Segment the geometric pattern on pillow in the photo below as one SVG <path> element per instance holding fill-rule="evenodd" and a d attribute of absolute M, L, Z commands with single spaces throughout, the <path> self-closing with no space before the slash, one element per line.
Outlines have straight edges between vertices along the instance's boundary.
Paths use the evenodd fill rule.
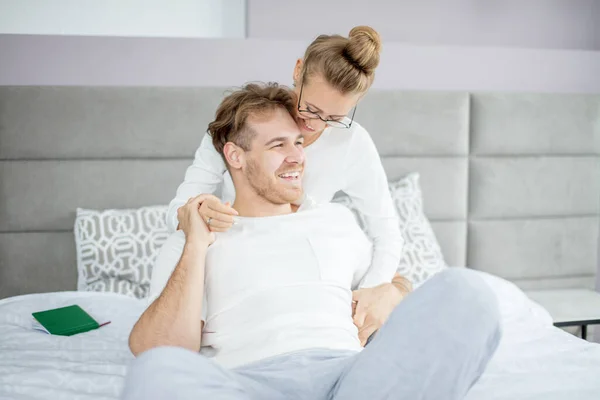
<path fill-rule="evenodd" d="M 78 208 L 74 229 L 77 257 L 78 279 L 78 291 L 109 292 L 118 293 L 141 299 L 147 296 L 150 286 L 152 268 L 160 249 L 168 237 L 166 222 L 167 206 L 152 206 L 136 209 L 106 210 L 100 211 Z"/>
<path fill-rule="evenodd" d="M 398 216 L 399 226 L 404 242 L 401 258 L 398 267 L 398 273 L 410 280 L 415 288 L 423 284 L 426 280 L 447 267 L 440 247 L 432 227 L 423 210 L 423 198 L 420 186 L 418 173 L 411 173 L 397 181 L 389 183 L 389 189 Z M 364 216 L 358 209 L 347 195 L 342 194 L 335 197 L 332 201 L 346 206 L 352 211 L 359 225 L 363 230 L 370 237 Z"/>
<path fill-rule="evenodd" d="M 434 275 L 447 267 L 441 249 L 431 225 L 424 212 L 422 191 L 419 185 L 419 173 L 412 173 L 397 181 L 389 184 L 390 191 L 399 219 L 399 224 L 404 240 L 403 254 L 399 263 L 398 272 L 411 280 L 416 287 L 420 285 Z"/>

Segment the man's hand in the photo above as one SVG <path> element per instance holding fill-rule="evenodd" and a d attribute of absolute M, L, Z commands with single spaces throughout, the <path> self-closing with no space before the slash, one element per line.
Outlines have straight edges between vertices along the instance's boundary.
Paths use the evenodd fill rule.
<path fill-rule="evenodd" d="M 205 222 L 200 214 L 199 209 L 209 195 L 200 195 L 189 199 L 187 203 L 178 209 L 177 215 L 180 229 L 182 229 L 185 234 L 187 242 L 199 242 L 210 246 L 215 240 L 214 233 L 210 232 Z"/>
<path fill-rule="evenodd" d="M 359 331 L 359 338 L 362 346 L 365 346 L 368 338 L 377 330 L 382 326 L 394 309 L 404 297 L 400 290 L 390 283 L 387 283 L 371 288 L 360 289 L 353 291 L 353 320 Z"/>

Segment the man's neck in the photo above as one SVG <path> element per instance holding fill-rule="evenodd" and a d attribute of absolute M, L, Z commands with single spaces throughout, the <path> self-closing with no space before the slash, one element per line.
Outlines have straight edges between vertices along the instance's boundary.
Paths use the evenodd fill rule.
<path fill-rule="evenodd" d="M 289 214 L 293 212 L 291 203 L 281 204 L 275 204 L 254 193 L 236 193 L 236 199 L 233 205 L 233 208 L 238 211 L 240 217 L 268 217 Z"/>

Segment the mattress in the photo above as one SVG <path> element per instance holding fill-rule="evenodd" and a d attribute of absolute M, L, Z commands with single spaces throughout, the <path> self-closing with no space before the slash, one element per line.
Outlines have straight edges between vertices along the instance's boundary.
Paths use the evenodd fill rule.
<path fill-rule="evenodd" d="M 145 302 L 117 294 L 82 292 L 60 292 L 19 296 L 0 300 L 0 399 L 115 399 L 119 397 L 128 365 L 133 359 L 127 344 L 128 335 L 135 322 L 145 307 Z M 497 352 L 484 374 L 467 395 L 467 400 L 501 400 L 528 399 L 543 400 L 566 399 L 573 400 L 600 399 L 600 345 L 586 342 L 552 326 L 551 318 L 545 310 L 530 300 L 513 284 L 488 274 L 479 273 L 498 297 L 501 310 L 504 336 Z M 98 320 L 110 320 L 111 324 L 96 330 L 69 337 L 52 336 L 31 329 L 31 312 L 69 305 L 75 303 L 81 306 Z"/>

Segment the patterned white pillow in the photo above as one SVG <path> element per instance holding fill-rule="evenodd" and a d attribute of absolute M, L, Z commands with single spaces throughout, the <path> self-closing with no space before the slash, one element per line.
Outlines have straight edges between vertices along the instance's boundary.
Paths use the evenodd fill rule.
<path fill-rule="evenodd" d="M 98 211 L 78 208 L 74 230 L 76 246 L 78 274 L 78 291 L 112 292 L 124 294 L 137 298 L 145 298 L 149 290 L 153 265 L 160 249 L 169 235 L 165 220 L 167 206 L 153 206 L 136 209 L 110 210 Z"/>
<path fill-rule="evenodd" d="M 423 209 L 423 198 L 420 186 L 418 173 L 412 173 L 388 186 L 399 216 L 400 228 L 405 243 L 402 257 L 399 264 L 398 271 L 401 275 L 408 277 L 413 283 L 417 287 L 434 275 L 447 267 L 440 247 L 429 221 L 426 216 Z"/>
<path fill-rule="evenodd" d="M 399 217 L 399 225 L 404 242 L 403 252 L 398 267 L 398 272 L 409 279 L 413 284 L 415 288 L 419 286 L 429 278 L 447 267 L 442 254 L 441 249 L 429 222 L 423 211 L 423 202 L 418 173 L 411 173 L 405 177 L 389 184 L 389 189 Z M 347 206 L 353 213 L 362 229 L 368 234 L 364 216 L 356 207 L 347 195 L 335 197 L 333 201 Z"/>

